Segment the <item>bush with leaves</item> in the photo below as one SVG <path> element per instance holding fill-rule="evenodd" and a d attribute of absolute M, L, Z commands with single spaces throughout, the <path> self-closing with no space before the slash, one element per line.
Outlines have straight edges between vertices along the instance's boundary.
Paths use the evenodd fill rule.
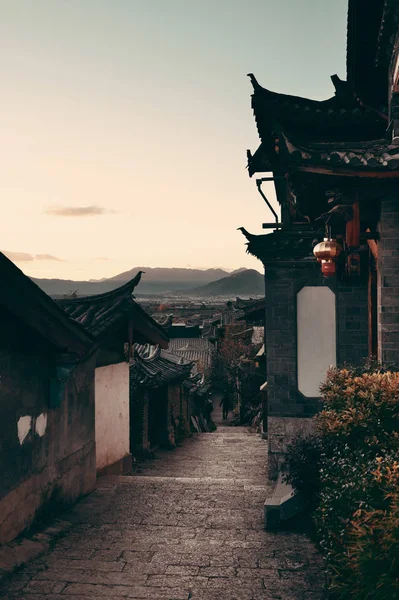
<path fill-rule="evenodd" d="M 330 590 L 339 598 L 368 598 L 383 599 L 394 598 L 399 591 L 399 570 L 397 561 L 399 528 L 398 512 L 399 496 L 399 480 L 396 474 L 399 465 L 395 462 L 399 448 L 399 373 L 387 371 L 378 365 L 367 365 L 362 369 L 331 369 L 321 389 L 325 408 L 316 418 L 316 429 L 322 440 L 323 449 L 320 465 L 320 502 L 315 514 L 316 528 L 329 570 Z M 381 527 L 381 518 L 387 531 Z"/>
<path fill-rule="evenodd" d="M 315 434 L 309 438 L 293 441 L 287 452 L 288 481 L 316 504 L 315 523 L 320 545 L 325 555 L 328 572 L 329 589 L 334 597 L 344 600 L 348 598 L 386 600 L 399 596 L 399 373 L 382 368 L 380 364 L 371 362 L 358 368 L 331 369 L 321 389 L 325 408 L 315 418 Z"/>
<path fill-rule="evenodd" d="M 360 598 L 364 596 L 377 600 L 382 600 L 399 597 L 399 463 L 396 456 L 378 457 L 373 465 L 369 465 L 369 491 L 371 498 L 369 505 L 362 506 L 355 512 L 348 528 L 348 541 L 345 555 L 345 562 L 343 566 L 348 568 L 350 585 L 346 584 L 346 578 L 336 577 L 333 583 L 339 597 L 344 598 L 341 593 L 343 579 L 346 595 L 350 598 Z M 364 591 L 369 595 L 365 596 Z"/>
<path fill-rule="evenodd" d="M 340 600 L 359 599 L 387 600 L 399 596 L 399 465 L 394 456 L 379 457 L 364 463 L 362 455 L 346 455 L 344 451 L 339 455 L 329 459 L 323 466 L 320 503 L 315 514 L 315 522 L 321 548 L 324 552 L 328 569 L 329 588 L 333 597 Z"/>
<path fill-rule="evenodd" d="M 317 429 L 324 440 L 332 442 L 334 446 L 344 443 L 351 448 L 363 450 L 366 454 L 371 455 L 399 450 L 399 372 L 384 372 L 364 373 L 355 377 L 351 369 L 330 369 L 326 381 L 320 389 L 323 396 L 324 409 L 316 418 Z"/>
<path fill-rule="evenodd" d="M 311 508 L 315 508 L 319 502 L 320 488 L 320 465 L 322 450 L 322 441 L 320 437 L 316 435 L 308 435 L 308 436 L 295 438 L 288 446 L 285 458 L 285 468 L 284 479 L 287 483 L 291 484 L 293 488 L 302 498 L 306 505 Z"/>

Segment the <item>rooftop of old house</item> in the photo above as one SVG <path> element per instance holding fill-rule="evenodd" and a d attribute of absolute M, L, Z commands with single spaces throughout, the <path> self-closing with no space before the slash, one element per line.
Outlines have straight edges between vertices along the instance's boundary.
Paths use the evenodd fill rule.
<path fill-rule="evenodd" d="M 97 338 L 123 324 L 132 323 L 135 336 L 138 341 L 154 343 L 166 348 L 169 339 L 165 329 L 147 314 L 134 299 L 133 291 L 140 281 L 141 274 L 139 272 L 135 277 L 123 285 L 109 292 L 96 295 L 73 298 L 60 299 L 56 302 L 67 314 L 70 318 L 84 326 L 93 336 Z"/>
<path fill-rule="evenodd" d="M 134 344 L 134 356 L 132 364 L 130 366 L 130 382 L 133 387 L 141 386 L 151 388 L 158 387 L 175 382 L 180 382 L 189 378 L 193 365 L 193 363 L 186 360 L 182 357 L 174 354 L 159 347 L 155 347 L 148 344 L 142 345 Z"/>
<path fill-rule="evenodd" d="M 399 165 L 399 148 L 391 132 L 392 120 L 397 117 L 397 99 L 389 100 L 386 81 L 399 19 L 399 8 L 396 0 L 376 0 L 364 11 L 364 3 L 357 0 L 350 0 L 348 12 L 347 59 L 347 81 L 342 81 L 336 74 L 331 77 L 335 90 L 335 96 L 323 101 L 276 93 L 262 87 L 253 74 L 249 74 L 253 86 L 252 105 L 261 144 L 254 154 L 247 150 L 249 176 L 258 172 L 275 171 L 281 163 L 296 170 L 314 168 L 320 173 L 351 169 L 351 174 L 363 176 L 396 176 Z"/>
<path fill-rule="evenodd" d="M 212 343 L 203 338 L 193 338 L 191 339 L 183 338 L 170 339 L 169 349 L 174 353 L 185 358 L 185 359 L 195 363 L 195 368 L 202 372 L 205 368 L 210 367 L 213 347 Z"/>
<path fill-rule="evenodd" d="M 95 341 L 91 334 L 83 327 L 69 318 L 59 306 L 12 262 L 0 251 L 0 269 L 2 284 L 2 291 L 0 299 L 0 307 L 12 314 L 55 347 L 61 350 L 75 353 L 79 356 L 83 356 L 95 345 Z"/>
<path fill-rule="evenodd" d="M 236 310 L 234 317 L 235 317 L 235 320 L 249 321 L 253 321 L 264 320 L 265 316 L 265 298 L 255 299 L 242 299 L 237 297 L 234 306 Z"/>

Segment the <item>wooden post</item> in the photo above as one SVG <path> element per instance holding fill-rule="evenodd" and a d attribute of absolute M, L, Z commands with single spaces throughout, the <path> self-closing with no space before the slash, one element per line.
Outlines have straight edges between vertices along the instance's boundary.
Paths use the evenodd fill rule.
<path fill-rule="evenodd" d="M 369 256 L 369 266 L 368 289 L 368 345 L 369 355 L 376 357 L 378 352 L 378 342 L 377 335 L 378 337 L 377 318 L 377 272 L 376 261 L 370 249 Z"/>
<path fill-rule="evenodd" d="M 130 318 L 128 325 L 128 330 L 129 350 L 129 362 L 133 355 L 133 322 Z"/>
<path fill-rule="evenodd" d="M 356 191 L 356 199 L 353 205 L 353 216 L 352 220 L 348 221 L 346 225 L 346 243 L 349 248 L 358 248 L 360 244 L 360 222 L 359 201 L 358 194 Z"/>

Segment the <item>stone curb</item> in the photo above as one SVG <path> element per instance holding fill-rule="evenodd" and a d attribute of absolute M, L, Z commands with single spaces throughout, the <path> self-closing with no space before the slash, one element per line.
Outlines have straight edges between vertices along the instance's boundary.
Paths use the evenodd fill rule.
<path fill-rule="evenodd" d="M 57 540 L 67 533 L 73 525 L 72 522 L 56 519 L 52 525 L 47 527 L 41 532 L 29 537 L 20 538 L 5 545 L 0 548 L 0 584 L 6 579 L 15 571 L 23 565 L 37 558 L 51 549 Z"/>
<path fill-rule="evenodd" d="M 117 477 L 106 476 L 97 482 L 97 489 L 66 511 L 62 513 L 61 518 L 56 518 L 51 524 L 36 534 L 22 536 L 0 547 L 0 584 L 21 567 L 51 550 L 59 539 L 63 537 L 77 524 L 85 520 L 90 516 L 96 515 L 106 510 L 110 504 L 117 485 Z"/>

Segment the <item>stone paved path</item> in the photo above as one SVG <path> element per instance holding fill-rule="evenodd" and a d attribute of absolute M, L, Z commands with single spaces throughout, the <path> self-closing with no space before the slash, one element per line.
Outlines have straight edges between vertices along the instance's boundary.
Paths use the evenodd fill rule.
<path fill-rule="evenodd" d="M 51 551 L 15 574 L 0 590 L 1 600 L 84 600 L 129 598 L 163 600 L 321 600 L 321 562 L 312 544 L 304 535 L 291 533 L 270 533 L 263 530 L 262 512 L 266 492 L 266 442 L 245 429 L 224 426 L 216 406 L 214 417 L 219 423 L 217 432 L 195 436 L 173 452 L 159 453 L 157 460 L 146 461 L 132 477 L 119 477 L 100 480 L 98 491 L 73 510 L 76 523 L 65 537 L 59 540 Z"/>

